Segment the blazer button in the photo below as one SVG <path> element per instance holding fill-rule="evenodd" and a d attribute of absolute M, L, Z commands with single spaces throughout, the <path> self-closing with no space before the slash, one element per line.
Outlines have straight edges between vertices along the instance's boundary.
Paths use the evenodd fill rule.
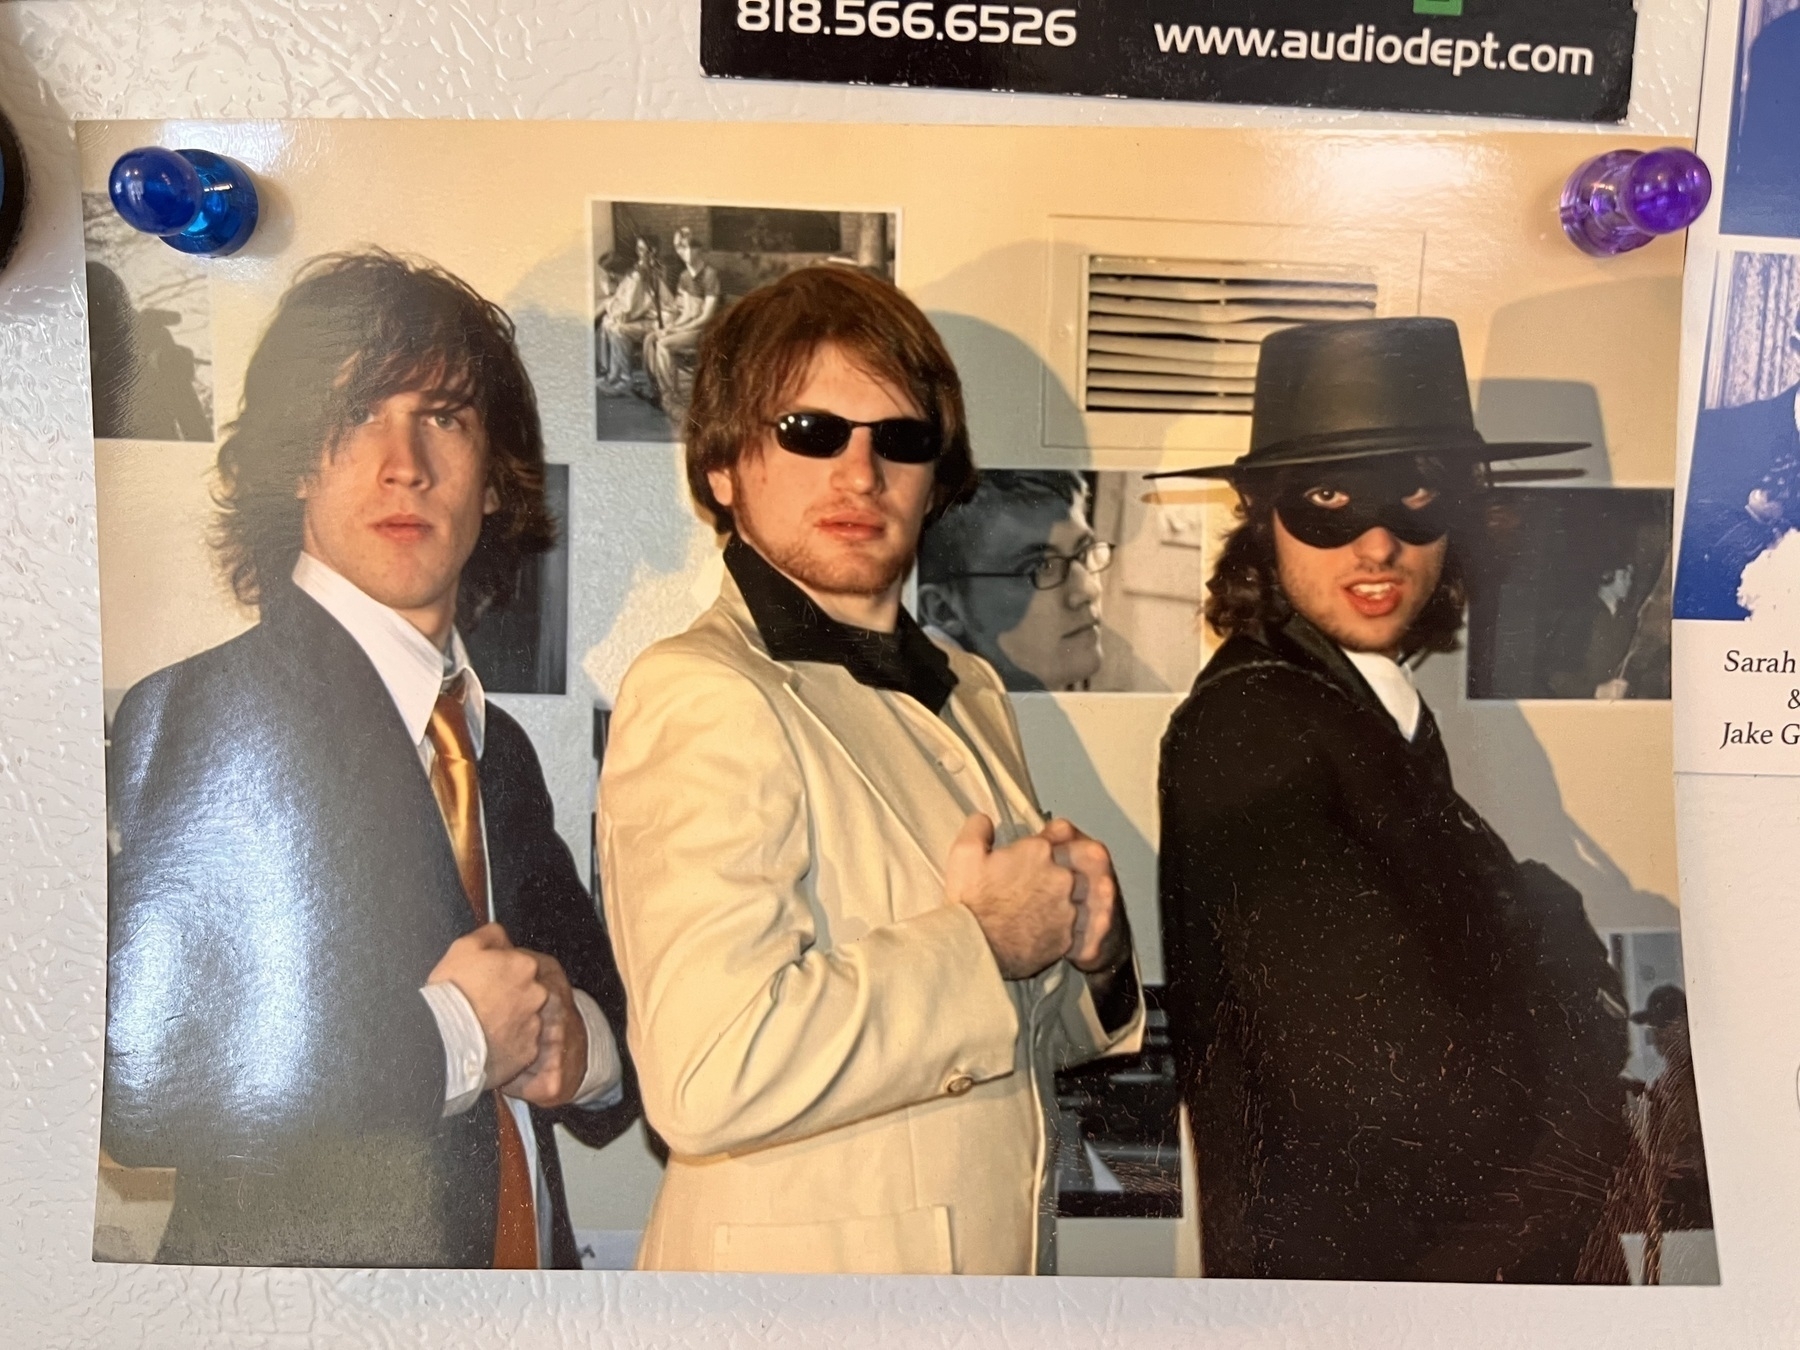
<path fill-rule="evenodd" d="M 965 1074 L 959 1074 L 948 1081 L 945 1085 L 944 1090 L 948 1095 L 955 1096 L 964 1095 L 970 1091 L 974 1085 L 973 1078 Z"/>
<path fill-rule="evenodd" d="M 945 771 L 953 776 L 961 774 L 966 766 L 965 760 L 958 754 L 951 752 L 941 757 L 940 764 Z"/>

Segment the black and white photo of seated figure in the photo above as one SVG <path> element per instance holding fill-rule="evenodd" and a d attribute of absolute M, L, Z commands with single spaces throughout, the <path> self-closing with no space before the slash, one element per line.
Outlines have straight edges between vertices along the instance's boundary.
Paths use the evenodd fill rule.
<path fill-rule="evenodd" d="M 599 259 L 600 272 L 596 284 L 597 313 L 595 323 L 597 389 L 603 399 L 635 395 L 648 400 L 654 392 L 640 359 L 644 339 L 661 324 L 674 307 L 674 297 L 668 287 L 655 242 L 641 236 L 633 241 L 631 253 L 610 252 Z"/>
<path fill-rule="evenodd" d="M 1720 227 L 1724 233 L 1800 238 L 1800 0 L 1742 0 L 1743 10 Z"/>
<path fill-rule="evenodd" d="M 1485 582 L 1472 587 L 1468 636 L 1468 697 L 1478 699 L 1667 699 L 1670 695 L 1670 617 L 1672 493 L 1664 488 L 1499 488 L 1490 495 L 1495 562 Z"/>
<path fill-rule="evenodd" d="M 1686 619 L 1742 620 L 1793 595 L 1800 577 L 1792 535 L 1800 525 L 1800 256 L 1740 252 L 1723 265 L 1715 285 L 1726 289 L 1710 335 L 1687 487 L 1674 600 L 1674 617 Z"/>
<path fill-rule="evenodd" d="M 918 608 L 925 629 L 987 659 L 1011 692 L 1084 689 L 1101 667 L 1103 654 L 1102 591 L 1098 576 L 1111 562 L 1112 544 L 1097 538 L 1088 521 L 1088 482 L 1074 470 L 984 470 L 974 496 L 949 510 L 925 532 L 920 545 Z"/>
<path fill-rule="evenodd" d="M 800 267 L 829 262 L 858 267 L 892 281 L 894 217 L 881 213 L 659 203 L 597 201 L 590 203 L 590 238 L 594 269 L 594 357 L 597 440 L 619 442 L 669 442 L 679 440 L 691 393 L 695 358 L 700 339 L 737 298 Z"/>
<path fill-rule="evenodd" d="M 214 439 L 212 413 L 211 315 L 207 276 L 203 263 L 125 225 L 104 191 L 83 194 L 94 429 L 96 438 L 178 442 L 210 442 Z"/>

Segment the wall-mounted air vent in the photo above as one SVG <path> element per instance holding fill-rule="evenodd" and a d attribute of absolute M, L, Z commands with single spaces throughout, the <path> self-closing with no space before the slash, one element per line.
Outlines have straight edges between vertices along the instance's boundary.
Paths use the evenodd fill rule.
<path fill-rule="evenodd" d="M 1083 405 L 1088 411 L 1248 415 L 1252 409 L 1255 370 L 1261 341 L 1271 333 L 1300 322 L 1375 317 L 1378 303 L 1378 280 L 1374 268 L 1095 255 L 1089 256 Z"/>

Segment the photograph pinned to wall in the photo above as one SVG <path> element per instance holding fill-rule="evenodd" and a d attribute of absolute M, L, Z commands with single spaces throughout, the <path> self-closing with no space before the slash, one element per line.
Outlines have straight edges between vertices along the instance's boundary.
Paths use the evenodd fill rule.
<path fill-rule="evenodd" d="M 1744 0 L 1733 86 L 1720 230 L 1727 234 L 1800 238 L 1800 0 Z"/>
<path fill-rule="evenodd" d="M 106 192 L 85 192 L 82 197 L 85 244 L 94 427 L 96 438 L 201 442 L 214 440 L 210 280 L 204 262 L 165 246 L 160 239 L 133 230 L 118 215 Z"/>
<path fill-rule="evenodd" d="M 545 465 L 545 502 L 557 525 L 556 543 L 548 551 L 522 558 L 510 598 L 481 605 L 463 620 L 465 641 L 471 661 L 487 693 L 565 694 L 569 595 L 570 466 L 563 464 Z"/>
<path fill-rule="evenodd" d="M 1152 484 L 1139 472 L 1054 469 L 985 469 L 975 497 L 950 509 L 923 537 L 919 565 L 919 614 L 927 628 L 988 659 L 1013 692 L 1060 691 L 1169 693 L 1187 690 L 1207 652 L 1198 616 L 1207 562 L 1208 504 L 1223 504 L 1225 493 Z"/>
<path fill-rule="evenodd" d="M 1663 488 L 1508 488 L 1495 493 L 1498 541 L 1495 575 L 1472 591 L 1468 632 L 1468 697 L 1475 699 L 1667 699 L 1670 694 L 1670 607 L 1672 492 Z"/>
<path fill-rule="evenodd" d="M 1715 287 L 1713 311 L 1686 495 L 1674 605 L 1675 618 L 1740 621 L 1764 608 L 1794 610 L 1800 587 L 1800 459 L 1800 255 L 1737 252 L 1722 259 Z"/>
<path fill-rule="evenodd" d="M 1481 246 L 1490 266 L 1474 289 L 1440 261 L 1472 247 L 1465 160 L 1478 147 L 1495 203 L 1567 171 L 1555 138 L 1492 133 L 1425 139 L 1447 154 L 1418 156 L 1419 132 L 1351 138 L 1327 146 L 1333 181 L 1384 181 L 1402 188 L 1409 231 L 1395 232 L 1391 194 L 1334 215 L 1330 230 L 1210 222 L 1221 190 L 1250 220 L 1284 218 L 1278 166 L 1320 150 L 1303 132 L 1244 130 L 294 122 L 284 191 L 309 205 L 305 248 L 283 249 L 267 268 L 213 268 L 218 397 L 225 418 L 241 403 L 273 318 L 310 258 L 368 245 L 366 204 L 347 165 L 382 162 L 398 177 L 378 244 L 426 251 L 475 295 L 498 359 L 512 346 L 567 477 L 551 473 L 568 559 L 531 594 L 462 628 L 484 680 L 494 690 L 481 781 L 496 892 L 519 880 L 556 873 L 556 892 L 571 918 L 593 912 L 596 723 L 619 699 L 623 670 L 649 644 L 682 631 L 719 586 L 714 540 L 696 518 L 665 437 L 655 474 L 601 452 L 593 473 L 595 259 L 643 236 L 666 262 L 677 229 L 704 225 L 722 297 L 733 294 L 720 246 L 785 267 L 766 232 L 753 241 L 720 226 L 711 207 L 661 207 L 627 242 L 603 202 L 607 245 L 591 256 L 568 239 L 574 220 L 593 220 L 602 175 L 637 184 L 631 195 L 742 200 L 738 183 L 795 162 L 816 165 L 815 201 L 916 208 L 914 298 L 947 340 L 967 399 L 976 456 L 991 478 L 1038 476 L 1018 531 L 971 515 L 976 542 L 1016 544 L 997 560 L 967 549 L 930 575 L 913 611 L 1001 656 L 1020 689 L 1137 692 L 1134 698 L 1013 698 L 1022 751 L 1042 800 L 1112 849 L 1153 1014 L 1141 1052 L 1062 1075 L 1051 1140 L 1021 1129 L 1002 1165 L 1057 1186 L 1032 1196 L 994 1230 L 1020 1235 L 1005 1269 L 1034 1269 L 1030 1235 L 1055 1202 L 1055 1272 L 1067 1275 L 1231 1275 L 1217 1249 L 1199 1253 L 1208 1209 L 1233 1203 L 1216 1183 L 1220 1145 L 1200 1155 L 1173 1142 L 1174 1066 L 1201 1046 L 1191 1011 L 1214 1005 L 1177 987 L 1180 932 L 1157 904 L 1159 871 L 1219 874 L 1224 829 L 1203 831 L 1200 846 L 1177 853 L 1159 803 L 1157 747 L 1217 640 L 1198 621 L 1234 496 L 1226 485 L 1145 473 L 1179 463 L 1223 464 L 1256 410 L 1088 411 L 1084 377 L 1089 258 L 1263 259 L 1376 291 L 1374 315 L 1398 322 L 1433 295 L 1433 309 L 1459 326 L 1466 367 L 1453 373 L 1457 390 L 1496 379 L 1591 382 L 1594 403 L 1615 412 L 1607 464 L 1618 482 L 1663 484 L 1672 476 L 1673 408 L 1656 397 L 1673 365 L 1678 250 L 1651 248 L 1616 261 L 1603 300 L 1669 359 L 1596 357 L 1569 335 L 1596 301 L 1589 263 L 1559 240 L 1520 242 L 1498 231 Z M 256 620 L 221 584 L 209 527 L 218 511 L 212 444 L 162 448 L 195 472 L 149 471 L 132 444 L 102 441 L 96 456 L 105 681 L 125 694 L 110 747 L 113 916 L 98 1252 L 115 1259 L 206 1263 L 484 1266 L 493 1263 L 486 1212 L 463 1162 L 490 1138 L 494 1102 L 444 1117 L 446 1042 L 419 994 L 463 910 L 417 903 L 422 870 L 405 867 L 374 889 L 319 878 L 388 874 L 384 858 L 433 852 L 445 830 L 413 746 L 382 747 L 367 729 L 384 705 L 378 688 L 346 698 L 338 673 L 316 683 L 333 694 L 330 717 L 297 719 L 262 689 L 230 691 L 287 731 L 330 734 L 334 745 L 300 747 L 316 786 L 300 795 L 292 755 L 218 715 L 217 653 Z M 1670 776 L 1662 770 L 1668 704 L 1573 717 L 1518 717 L 1505 703 L 1471 704 L 1460 654 L 1432 655 L 1419 683 L 1457 767 L 1456 784 L 1516 858 L 1539 858 L 1581 896 L 1557 893 L 1571 924 L 1544 945 L 1573 956 L 1629 929 L 1669 931 L 1676 923 Z M 595 1263 L 619 1264 L 660 1224 L 697 1268 L 767 1261 L 766 1248 L 714 1254 L 714 1218 L 682 1211 L 663 1158 L 632 1125 L 571 1109 L 564 1130 L 535 1136 L 564 1173 L 544 1214 L 587 1236 Z M 236 1062 L 257 1017 L 278 1016 L 306 1031 L 294 1044 L 333 1047 L 333 1064 L 301 1065 L 302 1086 L 261 1095 L 243 1120 L 194 1096 L 195 1065 Z M 212 797 L 130 772 L 154 738 L 178 734 L 173 720 L 145 717 L 146 700 L 181 693 L 182 735 L 219 734 L 215 759 L 195 774 L 241 770 L 252 756 L 268 803 L 249 841 L 236 834 L 243 796 Z M 1398 969 L 1366 995 L 1344 946 L 1317 909 L 1291 929 L 1294 949 L 1366 1003 L 1406 993 L 1419 1007 L 1457 976 Z M 944 1166 L 930 1202 L 948 1210 L 949 1245 L 882 1256 L 881 1270 L 985 1270 L 961 1242 L 963 1206 L 989 1204 L 998 1172 Z M 1390 1252 L 1443 1208 L 1423 1192 L 1431 1176 L 1455 1164 L 1459 1145 L 1430 1146 L 1382 1174 L 1423 1178 L 1343 1246 L 1353 1252 Z M 326 402 L 342 357 L 286 358 L 250 403 L 269 410 L 291 393 L 307 465 L 326 434 L 305 419 Z M 270 965 L 315 972 L 319 942 L 334 944 L 330 999 L 276 1005 L 252 989 L 222 1000 L 216 983 Z M 1327 1215 L 1368 1213 L 1373 1189 L 1365 1155 L 1340 1149 L 1307 1192 Z M 852 1211 L 841 1187 L 788 1186 L 772 1220 L 820 1234 Z M 144 124 L 85 125 L 80 132 L 86 186 L 99 185 L 119 152 L 159 134 Z M 1145 418 L 1139 439 L 1055 438 L 1046 385 L 1069 404 L 1069 421 Z M 503 223 L 467 237 L 444 233 L 430 188 L 451 173 L 470 185 L 470 219 Z M 236 946 L 196 985 L 191 963 L 165 961 L 167 933 Z M 1479 1245 L 1384 1278 L 1492 1278 Z M 366 1105 L 406 1092 L 406 1135 L 370 1152 Z M 1004 1077 L 943 1102 L 940 1079 L 922 1087 L 922 1110 L 956 1116 L 1018 1086 Z M 1140 184 L 1142 220 L 1108 234 L 1100 218 L 1122 176 Z M 836 240 L 788 233 L 786 252 L 856 261 L 841 218 Z M 1410 1125 L 1439 1106 L 1426 1092 L 1396 1100 L 1383 1134 L 1411 1139 Z M 1515 1157 L 1532 1145 L 1531 1107 L 1507 1110 L 1494 1133 Z M 980 183 L 984 165 L 1012 166 L 999 203 L 944 185 Z M 837 1248 L 795 1244 L 793 1265 L 825 1272 L 843 1266 Z M 1295 1260 L 1301 1278 L 1341 1277 L 1333 1253 L 1314 1246 Z M 330 891 L 325 931 L 293 927 L 309 891 Z M 1294 738 L 1234 751 L 1229 786 Z M 1622 1019 L 1608 1026 L 1604 1065 L 1619 1075 L 1630 1048 Z M 324 617 L 311 630 L 322 640 L 283 652 L 294 670 L 328 655 Z M 652 1101 L 648 1125 L 662 1138 L 678 1137 L 681 1115 Z M 540 211 L 506 209 L 507 186 L 527 176 Z M 1289 1049 L 1343 1046 L 1344 1017 Z M 734 1167 L 729 1141 L 707 1155 L 707 1187 Z M 795 1143 L 794 1156 L 836 1146 L 837 1124 Z M 640 273 L 657 299 L 676 297 L 678 273 Z M 1408 769 L 1367 784 L 1364 799 L 1411 784 Z M 1171 162 L 1205 162 L 1204 183 L 1157 171 Z M 229 929 L 208 928 L 201 911 L 231 898 Z M 188 801 L 232 819 L 196 832 Z M 706 783 L 702 796 L 735 811 L 731 785 Z M 167 900 L 176 910 L 138 924 L 132 910 Z M 566 608 L 567 652 L 544 649 Z M 369 750 L 348 775 L 337 742 Z M 745 1203 L 767 1217 L 768 1189 L 749 1186 Z M 496 777 L 536 755 L 536 779 Z M 266 917 L 240 903 L 244 893 L 275 898 Z M 1660 1273 L 1703 1278 L 1664 1253 Z M 321 861 L 302 876 L 290 858 L 301 848 Z M 835 867 L 857 860 L 825 845 L 819 857 Z"/>
<path fill-rule="evenodd" d="M 741 295 L 801 267 L 827 262 L 858 267 L 893 281 L 898 216 L 892 213 L 593 200 L 590 209 L 597 440 L 662 443 L 677 440 L 692 386 L 693 362 L 702 335 Z"/>

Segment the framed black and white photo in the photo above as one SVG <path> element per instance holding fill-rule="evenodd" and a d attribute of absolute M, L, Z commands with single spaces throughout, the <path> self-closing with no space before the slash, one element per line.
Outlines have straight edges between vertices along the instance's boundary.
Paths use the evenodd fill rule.
<path fill-rule="evenodd" d="M 133 231 L 116 213 L 106 192 L 87 192 L 82 197 L 84 225 L 94 423 L 96 438 L 209 443 L 214 438 L 210 290 L 205 262 L 167 247 L 160 239 Z"/>
<path fill-rule="evenodd" d="M 1672 493 L 1666 489 L 1604 488 L 1516 488 L 1497 493 L 1498 576 L 1472 586 L 1468 633 L 1468 697 L 1475 699 L 1667 699 L 1670 694 L 1670 568 Z"/>
<path fill-rule="evenodd" d="M 701 336 L 741 295 L 800 267 L 827 262 L 858 267 L 893 280 L 897 216 L 888 213 L 594 200 L 590 205 L 596 434 L 598 441 L 663 442 L 677 440 L 691 390 L 693 363 Z"/>
<path fill-rule="evenodd" d="M 499 693 L 565 694 L 569 595 L 570 466 L 563 464 L 545 465 L 545 498 L 558 526 L 557 542 L 549 551 L 523 560 L 513 598 L 487 608 L 464 637 L 471 661 L 487 691 Z"/>
<path fill-rule="evenodd" d="M 1199 670 L 1206 651 L 1199 615 L 1209 554 L 1207 503 L 1223 503 L 1221 491 L 1152 482 L 1142 472 L 987 469 L 973 498 L 949 510 L 924 536 L 919 563 L 920 617 L 935 633 L 985 657 L 1013 692 L 1052 691 L 1168 693 L 1186 690 Z"/>

